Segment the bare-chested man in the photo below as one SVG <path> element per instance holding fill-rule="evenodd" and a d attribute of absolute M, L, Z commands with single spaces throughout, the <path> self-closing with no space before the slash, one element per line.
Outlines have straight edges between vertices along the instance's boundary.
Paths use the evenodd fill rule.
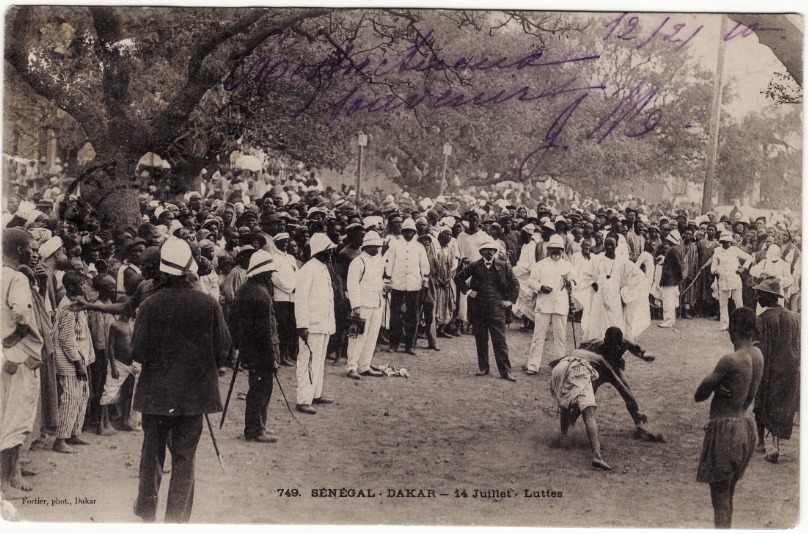
<path fill-rule="evenodd" d="M 643 437 L 656 441 L 665 441 L 661 436 L 652 434 L 643 426 L 647 421 L 646 415 L 641 412 L 630 388 L 624 370 L 623 354 L 628 350 L 645 361 L 654 361 L 653 356 L 647 356 L 635 345 L 623 341 L 622 331 L 616 327 L 609 327 L 606 332 L 604 340 L 585 344 L 565 357 L 550 363 L 553 368 L 550 383 L 551 391 L 560 407 L 560 419 L 561 441 L 562 443 L 570 427 L 582 414 L 593 455 L 592 468 L 607 470 L 613 469 L 602 459 L 599 435 L 595 413 L 596 409 L 595 394 L 600 385 L 611 384 L 625 401 L 627 409 L 637 429 L 636 437 Z"/>
<path fill-rule="evenodd" d="M 753 310 L 742 307 L 735 310 L 729 318 L 729 335 L 736 351 L 722 357 L 711 374 L 705 378 L 695 393 L 695 402 L 701 402 L 713 395 L 710 411 L 710 421 L 705 430 L 705 436 L 696 481 L 709 483 L 714 514 L 715 528 L 731 528 L 733 500 L 736 483 L 742 476 L 753 454 L 756 443 L 755 422 L 746 413 L 757 392 L 763 373 L 763 356 L 759 349 L 753 346 L 753 339 L 756 329 L 756 318 Z"/>
<path fill-rule="evenodd" d="M 131 408 L 127 410 L 121 401 L 122 388 L 127 378 L 131 375 L 135 375 L 137 371 L 131 355 L 131 343 L 133 328 L 133 324 L 127 313 L 123 313 L 111 326 L 108 334 L 106 352 L 109 362 L 107 379 L 101 400 L 102 412 L 101 423 L 98 428 L 98 435 L 114 435 L 115 431 L 111 424 L 109 417 L 109 405 L 116 404 L 121 407 L 122 425 L 126 430 L 130 429 Z"/>

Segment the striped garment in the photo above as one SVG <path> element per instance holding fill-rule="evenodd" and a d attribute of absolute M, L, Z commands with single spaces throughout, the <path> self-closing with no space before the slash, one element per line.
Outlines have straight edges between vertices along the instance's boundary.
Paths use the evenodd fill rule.
<path fill-rule="evenodd" d="M 56 334 L 56 351 L 55 356 L 57 375 L 75 376 L 75 362 L 81 360 L 86 367 L 95 361 L 95 355 L 87 318 L 87 313 L 83 311 L 71 311 L 68 307 L 73 303 L 65 296 L 59 305 L 54 323 L 54 330 Z"/>
<path fill-rule="evenodd" d="M 58 383 L 60 392 L 57 422 L 57 431 L 56 438 L 61 439 L 67 439 L 80 434 L 83 426 L 89 397 L 89 385 L 88 380 L 80 380 L 74 373 L 72 376 L 59 374 Z"/>

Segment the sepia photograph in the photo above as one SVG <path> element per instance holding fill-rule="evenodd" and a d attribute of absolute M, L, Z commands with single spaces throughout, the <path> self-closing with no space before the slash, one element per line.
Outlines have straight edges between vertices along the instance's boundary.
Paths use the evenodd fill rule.
<path fill-rule="evenodd" d="M 78 531 L 85 524 L 348 525 L 792 530 L 800 524 L 800 433 L 804 15 L 777 2 L 692 13 L 669 2 L 631 11 L 616 2 L 590 7 L 454 2 L 431 7 L 375 2 L 350 6 L 5 5 L 4 17 L 0 431 L 0 522 L 12 532 L 53 523 Z"/>

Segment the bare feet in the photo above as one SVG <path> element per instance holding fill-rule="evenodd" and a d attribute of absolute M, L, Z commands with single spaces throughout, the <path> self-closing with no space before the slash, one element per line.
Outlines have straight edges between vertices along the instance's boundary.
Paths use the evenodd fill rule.
<path fill-rule="evenodd" d="M 85 441 L 78 436 L 72 436 L 72 437 L 65 440 L 66 443 L 70 445 L 90 445 L 90 443 L 86 441 Z"/>
<path fill-rule="evenodd" d="M 29 484 L 27 482 L 22 476 L 16 475 L 8 481 L 11 487 L 21 491 L 28 492 L 32 491 L 33 487 Z"/>
<path fill-rule="evenodd" d="M 63 439 L 55 439 L 52 449 L 53 451 L 63 453 L 70 454 L 74 454 L 78 452 L 65 444 L 65 440 Z"/>
<path fill-rule="evenodd" d="M 603 470 L 605 471 L 609 471 L 613 469 L 602 459 L 600 458 L 593 458 L 592 463 L 592 467 L 595 469 Z"/>
<path fill-rule="evenodd" d="M 99 425 L 97 432 L 98 435 L 105 436 L 109 436 L 117 434 L 117 432 L 112 426 L 107 424 L 108 425 Z"/>
<path fill-rule="evenodd" d="M 18 463 L 17 467 L 18 471 L 17 476 L 22 477 L 31 477 L 35 476 L 39 473 L 28 468 L 23 466 Z"/>

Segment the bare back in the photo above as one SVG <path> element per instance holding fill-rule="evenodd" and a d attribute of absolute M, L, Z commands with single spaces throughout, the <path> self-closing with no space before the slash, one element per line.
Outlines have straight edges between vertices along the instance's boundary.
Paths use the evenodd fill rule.
<path fill-rule="evenodd" d="M 763 366 L 763 359 L 761 351 L 750 344 L 740 348 L 735 352 L 723 356 L 719 361 L 715 369 L 702 383 L 696 391 L 696 401 L 704 401 L 713 393 L 713 398 L 710 409 L 710 418 L 743 416 L 754 399 L 762 378 Z"/>

